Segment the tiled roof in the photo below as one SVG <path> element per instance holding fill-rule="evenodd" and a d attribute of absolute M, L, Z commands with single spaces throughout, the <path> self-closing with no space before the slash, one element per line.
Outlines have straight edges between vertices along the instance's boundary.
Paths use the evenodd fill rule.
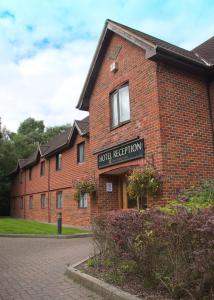
<path fill-rule="evenodd" d="M 42 145 L 42 149 L 44 150 L 43 154 L 44 156 L 49 154 L 53 152 L 59 148 L 67 144 L 70 133 L 72 129 L 72 127 L 69 127 L 63 132 L 59 134 L 46 143 L 48 144 Z"/>
<path fill-rule="evenodd" d="M 76 120 L 76 123 L 79 128 L 81 132 L 81 135 L 84 135 L 88 133 L 89 131 L 89 117 L 84 118 L 86 119 L 80 120 Z"/>
<path fill-rule="evenodd" d="M 214 36 L 212 37 L 203 43 L 192 50 L 192 52 L 193 52 L 199 55 L 209 63 L 212 65 L 214 65 Z"/>
<path fill-rule="evenodd" d="M 114 33 L 119 35 L 145 50 L 145 58 L 155 61 L 162 60 L 185 68 L 198 73 L 210 76 L 212 76 L 214 72 L 214 42 L 212 38 L 200 46 L 190 51 L 182 48 L 150 35 L 111 20 L 107 20 L 101 35 L 87 76 L 77 105 L 76 107 L 81 110 L 88 111 L 91 93 L 92 90 L 103 59 L 110 40 Z"/>
<path fill-rule="evenodd" d="M 82 135 L 84 135 L 88 133 L 88 127 L 89 118 L 87 117 L 82 120 L 76 121 L 74 122 L 74 127 L 70 127 L 68 128 L 63 132 L 54 137 L 45 144 L 39 145 L 37 150 L 31 155 L 26 159 L 19 159 L 18 162 L 16 169 L 11 172 L 10 174 L 11 174 L 15 173 L 18 169 L 18 167 L 23 168 L 29 167 L 37 162 L 37 160 L 39 152 L 40 152 L 41 156 L 49 156 L 53 153 L 62 148 L 65 147 L 69 146 L 70 140 L 72 138 L 73 130 L 76 122 L 79 128 L 81 136 Z"/>
<path fill-rule="evenodd" d="M 155 45 L 156 46 L 164 49 L 174 53 L 175 54 L 180 55 L 187 58 L 192 60 L 203 65 L 206 65 L 206 63 L 199 57 L 197 55 L 194 51 L 189 51 L 178 46 L 172 44 L 160 39 L 150 35 L 121 24 L 114 21 L 109 20 L 109 22 L 110 22 L 117 25 L 122 28 L 132 33 L 140 38 L 144 39 L 149 42 Z"/>

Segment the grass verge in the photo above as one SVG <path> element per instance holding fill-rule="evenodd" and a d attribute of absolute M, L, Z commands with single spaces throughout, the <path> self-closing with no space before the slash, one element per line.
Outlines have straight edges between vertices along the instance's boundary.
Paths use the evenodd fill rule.
<path fill-rule="evenodd" d="M 52 235 L 56 235 L 57 233 L 57 229 L 56 225 L 40 223 L 39 222 L 21 219 L 6 217 L 0 217 L 0 234 L 31 234 Z M 63 227 L 62 230 L 62 234 L 65 235 L 73 235 L 77 234 L 88 233 L 88 231 L 74 228 L 67 227 Z"/>

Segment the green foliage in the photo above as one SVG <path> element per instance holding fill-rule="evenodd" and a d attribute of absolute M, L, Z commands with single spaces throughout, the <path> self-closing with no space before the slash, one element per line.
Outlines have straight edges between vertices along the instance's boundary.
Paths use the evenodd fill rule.
<path fill-rule="evenodd" d="M 177 199 L 169 202 L 168 204 L 163 207 L 159 207 L 160 210 L 168 214 L 175 214 L 178 208 L 184 207 L 189 210 L 201 209 L 206 208 L 210 208 L 214 206 L 214 181 L 210 180 L 208 181 L 204 181 L 198 188 L 194 188 L 186 189 L 180 192 L 178 195 Z"/>
<path fill-rule="evenodd" d="M 61 126 L 47 127 L 43 135 L 43 143 L 49 142 L 47 141 L 51 139 L 54 137 L 59 134 L 63 132 L 68 128 L 72 126 L 70 124 L 66 124 Z"/>
<path fill-rule="evenodd" d="M 139 199 L 148 195 L 152 195 L 151 196 L 155 195 L 160 187 L 161 183 L 160 181 L 160 177 L 152 166 L 147 165 L 142 168 L 137 168 L 133 169 L 132 173 L 128 176 L 128 187 L 127 189 L 128 193 L 132 198 L 137 199 L 138 203 L 138 209 L 139 207 Z"/>
<path fill-rule="evenodd" d="M 86 180 L 79 181 L 75 183 L 75 187 L 76 191 L 74 195 L 75 200 L 79 201 L 80 197 L 80 195 L 84 194 L 88 194 L 93 195 L 96 191 L 96 184 L 94 180 L 90 179 L 84 179 Z"/>
<path fill-rule="evenodd" d="M 32 118 L 28 118 L 21 123 L 20 124 L 17 131 L 17 134 L 22 134 L 20 135 L 28 136 L 30 139 L 31 137 L 33 142 L 35 140 L 38 141 L 44 132 L 45 126 L 43 121 L 38 121 Z"/>
<path fill-rule="evenodd" d="M 7 175 L 16 167 L 18 159 L 26 158 L 34 152 L 37 148 L 39 143 L 43 143 L 50 139 L 54 136 L 64 131 L 69 125 L 58 126 L 45 128 L 43 121 L 38 121 L 32 118 L 28 118 L 20 124 L 17 133 L 10 132 L 4 127 L 0 135 L 0 215 L 4 215 L 9 213 L 9 202 L 8 204 L 9 196 L 10 183 L 11 179 Z"/>
<path fill-rule="evenodd" d="M 132 260 L 128 260 L 124 259 L 121 263 L 120 261 L 120 265 L 119 268 L 122 273 L 126 273 L 131 274 L 131 273 L 135 274 L 138 268 L 136 261 Z"/>
<path fill-rule="evenodd" d="M 201 186 L 197 188 L 193 188 L 184 190 L 180 192 L 177 199 L 178 203 L 179 203 L 188 208 L 205 208 L 210 207 L 214 205 L 214 181 L 212 180 L 209 180 L 202 182 Z"/>
<path fill-rule="evenodd" d="M 100 262 L 98 257 L 96 256 L 92 257 L 87 260 L 87 266 L 90 267 L 97 267 L 98 266 Z"/>

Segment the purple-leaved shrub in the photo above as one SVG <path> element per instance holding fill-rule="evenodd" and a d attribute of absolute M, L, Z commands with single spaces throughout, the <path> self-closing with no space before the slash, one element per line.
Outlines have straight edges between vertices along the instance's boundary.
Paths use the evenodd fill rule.
<path fill-rule="evenodd" d="M 168 214 L 155 208 L 141 212 L 133 210 L 124 210 L 114 211 L 102 216 L 97 217 L 94 221 L 93 228 L 96 244 L 99 250 L 101 262 L 107 260 L 112 262 L 114 267 L 115 272 L 126 272 L 127 276 L 124 276 L 124 280 L 132 274 L 134 269 L 134 274 L 142 279 L 142 288 L 148 287 L 167 290 L 172 297 L 180 299 L 187 297 L 194 299 L 211 299 L 214 295 L 214 208 L 201 209 L 191 211 L 183 207 L 178 207 L 174 214 Z M 131 266 L 129 275 L 129 265 Z"/>

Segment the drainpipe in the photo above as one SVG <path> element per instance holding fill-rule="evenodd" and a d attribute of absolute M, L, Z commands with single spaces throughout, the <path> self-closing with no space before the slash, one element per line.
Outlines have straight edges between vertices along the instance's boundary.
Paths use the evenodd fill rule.
<path fill-rule="evenodd" d="M 214 123 L 212 111 L 213 109 L 211 101 L 210 90 L 210 80 L 208 80 L 206 81 L 207 91 L 208 101 L 209 113 L 211 125 L 212 135 L 213 150 L 214 152 L 214 126 L 213 121 Z"/>
<path fill-rule="evenodd" d="M 25 203 L 26 197 L 26 170 L 25 168 L 24 177 L 24 195 L 23 199 L 24 211 L 24 220 L 26 217 L 26 207 Z"/>
<path fill-rule="evenodd" d="M 50 159 L 48 159 L 48 223 L 51 223 L 51 210 L 50 212 L 51 208 L 50 195 Z"/>

